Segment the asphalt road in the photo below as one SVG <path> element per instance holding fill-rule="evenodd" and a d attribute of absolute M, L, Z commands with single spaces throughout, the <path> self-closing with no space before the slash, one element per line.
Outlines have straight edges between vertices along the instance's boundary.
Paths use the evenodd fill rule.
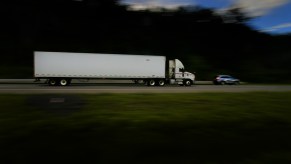
<path fill-rule="evenodd" d="M 216 92 L 244 92 L 263 91 L 278 92 L 291 91 L 291 85 L 228 85 L 212 85 L 208 82 L 200 82 L 197 84 L 190 87 L 182 87 L 178 85 L 168 85 L 161 87 L 152 87 L 144 86 L 141 84 L 134 84 L 129 81 L 114 81 L 110 83 L 104 83 L 107 81 L 99 81 L 95 83 L 82 82 L 74 83 L 70 86 L 64 86 L 66 87 L 58 86 L 49 86 L 42 82 L 34 83 L 31 81 L 22 80 L 17 80 L 13 82 L 13 80 L 7 81 L 0 80 L 0 93 L 29 94 L 55 93 L 91 93 L 89 94 L 96 93 L 183 93 Z"/>

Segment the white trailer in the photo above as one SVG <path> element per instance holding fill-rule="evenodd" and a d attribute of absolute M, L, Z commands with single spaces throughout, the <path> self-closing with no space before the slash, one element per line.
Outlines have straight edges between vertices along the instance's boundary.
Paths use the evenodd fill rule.
<path fill-rule="evenodd" d="M 147 85 L 152 86 L 156 85 L 163 86 L 167 82 L 172 84 L 175 83 L 188 86 L 194 83 L 195 79 L 194 74 L 184 71 L 184 66 L 178 59 L 172 60 L 167 64 L 165 56 L 136 55 L 112 54 L 90 53 L 81 53 L 59 52 L 46 52 L 36 51 L 34 54 L 34 75 L 36 79 L 48 79 L 48 84 L 53 86 L 58 85 L 65 86 L 70 84 L 72 79 L 128 79 L 136 81 L 143 80 Z"/>

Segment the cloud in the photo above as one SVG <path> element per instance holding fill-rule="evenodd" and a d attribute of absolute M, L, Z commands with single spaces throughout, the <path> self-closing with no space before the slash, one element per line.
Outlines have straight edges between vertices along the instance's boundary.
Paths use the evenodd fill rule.
<path fill-rule="evenodd" d="M 219 3 L 219 1 L 230 2 L 231 6 L 229 8 L 219 9 L 220 11 L 236 8 L 240 8 L 247 16 L 252 17 L 262 16 L 267 14 L 271 12 L 272 10 L 276 8 L 284 5 L 288 3 L 291 3 L 291 0 L 216 0 L 217 2 L 215 3 Z M 134 10 L 138 10 L 153 9 L 160 8 L 175 9 L 181 6 L 190 6 L 197 5 L 197 1 L 195 4 L 195 0 L 122 0 L 121 2 L 130 6 L 130 9 Z"/>
<path fill-rule="evenodd" d="M 124 0 L 123 3 L 128 4 L 129 4 L 131 9 L 134 10 L 140 10 L 151 9 L 160 8 L 175 9 L 181 6 L 186 6 L 193 5 L 193 2 L 192 2 L 188 0 L 153 0 Z"/>
<path fill-rule="evenodd" d="M 287 28 L 291 28 L 291 22 L 287 23 L 285 23 L 274 26 L 271 27 L 266 29 L 262 30 L 262 32 L 272 32 Z"/>
<path fill-rule="evenodd" d="M 273 9 L 281 6 L 291 2 L 291 0 L 233 0 L 233 3 L 232 8 L 240 8 L 243 12 L 249 16 L 253 17 L 262 16 L 267 14 L 273 10 Z"/>

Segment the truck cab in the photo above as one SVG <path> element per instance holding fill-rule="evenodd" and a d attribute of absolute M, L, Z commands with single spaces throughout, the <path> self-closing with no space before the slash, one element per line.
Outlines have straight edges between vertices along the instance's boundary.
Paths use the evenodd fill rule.
<path fill-rule="evenodd" d="M 185 71 L 185 68 L 183 64 L 180 60 L 176 59 L 172 60 L 169 60 L 169 75 L 170 83 L 172 84 L 176 84 L 174 83 L 181 85 L 190 86 L 195 83 L 195 75 L 192 73 Z"/>

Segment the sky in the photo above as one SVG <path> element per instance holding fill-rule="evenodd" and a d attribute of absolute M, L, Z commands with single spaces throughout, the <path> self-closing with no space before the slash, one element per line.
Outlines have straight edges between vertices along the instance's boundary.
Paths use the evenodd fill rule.
<path fill-rule="evenodd" d="M 163 7 L 167 8 L 172 9 L 176 8 L 180 6 L 187 6 L 191 5 L 194 6 L 196 5 L 209 8 L 212 8 L 218 11 L 222 11 L 236 7 L 241 8 L 244 13 L 248 16 L 255 17 L 247 23 L 256 30 L 272 34 L 280 34 L 291 33 L 291 0 L 122 0 L 122 2 L 126 4 L 131 5 L 133 9 L 139 10 L 140 9 L 144 9 L 156 7 Z"/>

